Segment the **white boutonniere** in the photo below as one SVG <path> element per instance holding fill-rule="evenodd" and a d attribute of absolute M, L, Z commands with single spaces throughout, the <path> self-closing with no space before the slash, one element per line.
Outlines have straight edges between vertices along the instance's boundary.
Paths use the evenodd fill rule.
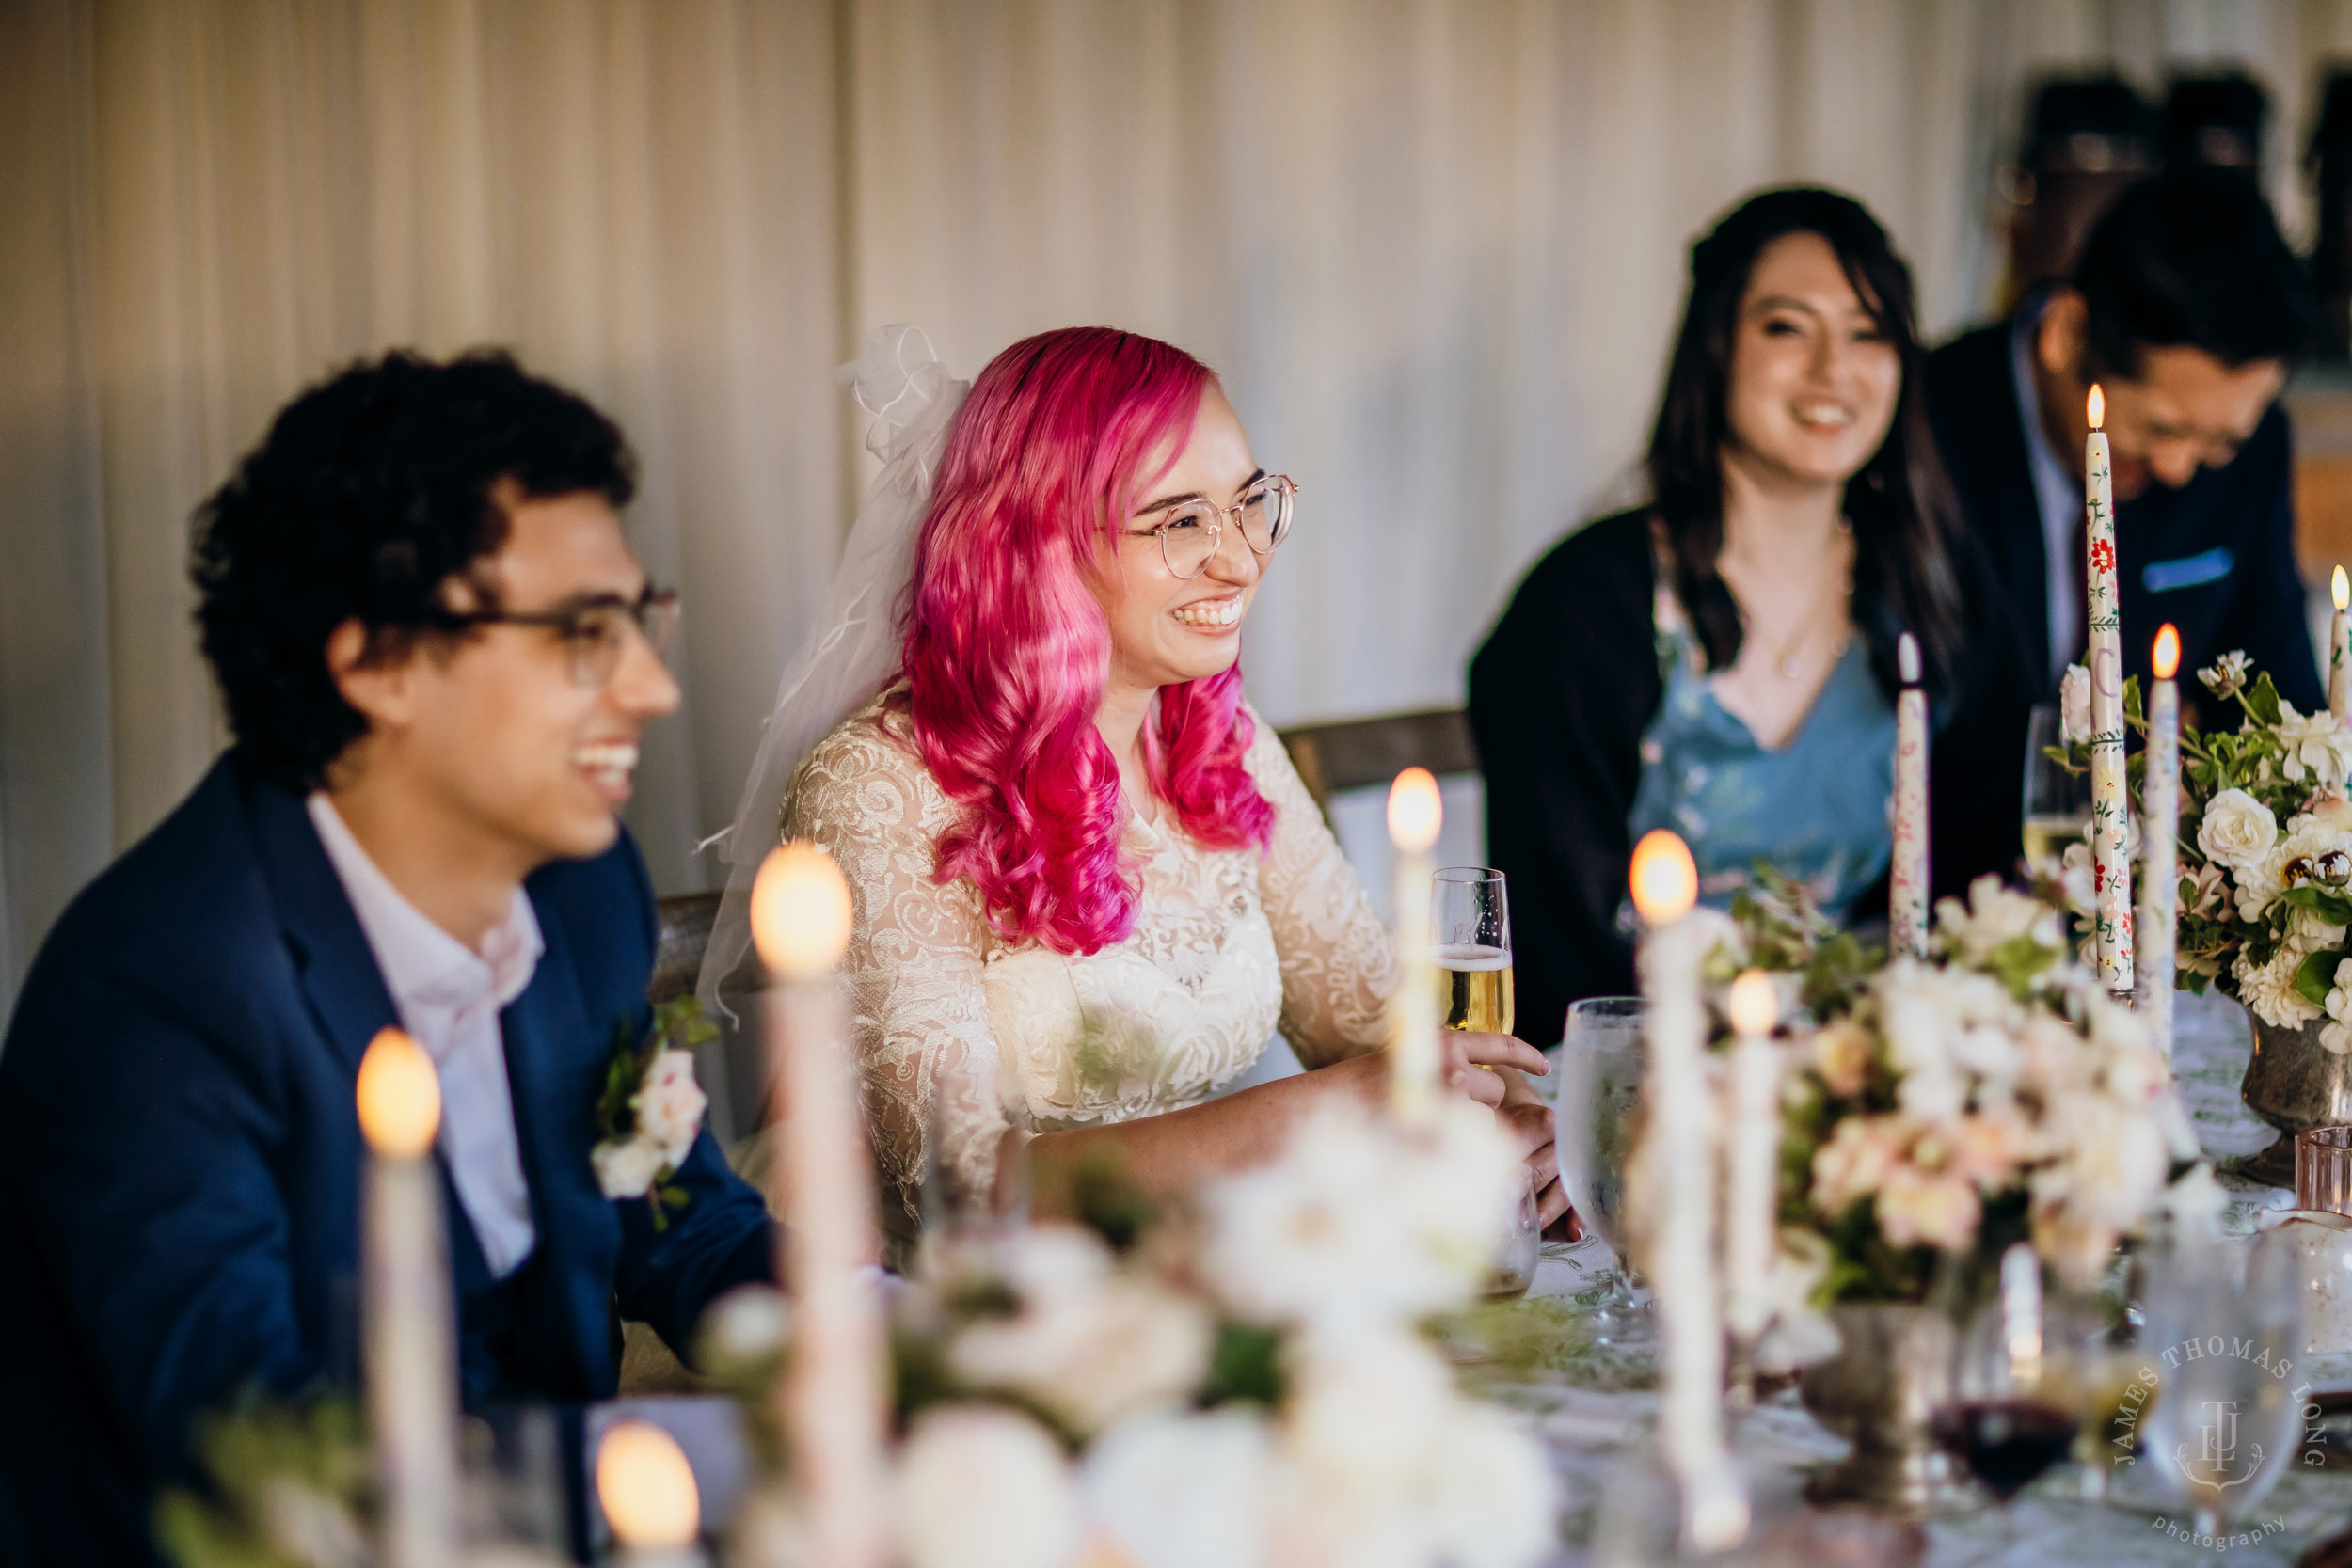
<path fill-rule="evenodd" d="M 666 1228 L 671 1211 L 685 1208 L 689 1195 L 670 1180 L 688 1155 L 701 1129 L 707 1101 L 694 1079 L 691 1047 L 717 1037 L 717 1028 L 702 1016 L 698 1001 L 691 996 L 657 1006 L 652 1026 L 641 1044 L 631 1044 L 628 1022 L 622 1022 L 596 1107 L 597 1127 L 602 1137 L 590 1155 L 602 1192 L 610 1199 L 646 1197 L 656 1230 Z"/>

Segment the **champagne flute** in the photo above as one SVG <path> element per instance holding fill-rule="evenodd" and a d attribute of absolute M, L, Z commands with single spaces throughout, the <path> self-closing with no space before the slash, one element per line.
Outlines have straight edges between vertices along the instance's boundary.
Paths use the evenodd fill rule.
<path fill-rule="evenodd" d="M 1598 997 L 1578 1001 L 1569 1010 L 1560 1066 L 1562 1079 L 1556 1107 L 1555 1147 L 1565 1193 L 1583 1223 L 1612 1249 L 1619 1262 L 1595 1309 L 1594 1329 L 1597 1340 L 1622 1350 L 1641 1349 L 1653 1342 L 1654 1331 L 1647 1305 L 1632 1292 L 1627 1258 L 1629 1240 L 1625 1219 L 1625 1173 L 1641 1131 L 1641 1092 L 1645 1062 L 1646 1001 L 1639 997 Z"/>
<path fill-rule="evenodd" d="M 2059 873 L 2066 846 L 2085 839 L 2090 817 L 2091 793 L 2088 771 L 2074 771 L 2046 754 L 2053 748 L 2064 750 L 2062 712 L 2057 705 L 2044 704 L 2031 709 L 2026 755 L 2022 845 L 2029 872 L 2055 877 Z"/>
<path fill-rule="evenodd" d="M 1448 867 L 1437 871 L 1433 884 L 1433 942 L 1441 1018 L 1445 1028 L 1508 1035 L 1515 1023 L 1511 944 L 1504 873 L 1487 867 Z M 1540 1223 L 1531 1177 L 1520 1191 L 1486 1294 L 1496 1300 L 1522 1296 L 1532 1284 L 1539 1253 Z"/>

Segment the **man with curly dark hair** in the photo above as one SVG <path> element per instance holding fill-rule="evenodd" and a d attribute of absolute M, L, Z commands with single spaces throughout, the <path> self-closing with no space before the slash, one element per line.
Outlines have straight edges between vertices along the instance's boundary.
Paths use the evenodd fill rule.
<path fill-rule="evenodd" d="M 151 1560 L 148 1519 L 156 1487 L 187 1476 L 192 1419 L 247 1390 L 292 1397 L 353 1377 L 362 1156 L 353 1092 L 359 1057 L 381 1028 L 399 1023 L 432 1055 L 443 1087 L 439 1142 L 466 1397 L 582 1401 L 614 1392 L 616 1316 L 644 1321 L 680 1348 L 707 1300 L 734 1284 L 773 1276 L 766 1208 L 701 1132 L 675 1172 L 686 1202 L 658 1227 L 645 1200 L 608 1197 L 592 1164 L 599 1096 L 615 1046 L 644 1037 L 655 915 L 644 863 L 620 823 L 643 726 L 679 701 L 661 657 L 676 600 L 648 585 L 617 519 L 635 484 L 622 434 L 589 404 L 490 353 L 442 363 L 395 353 L 344 372 L 295 400 L 196 518 L 199 623 L 236 742 L 172 816 L 82 893 L 42 946 L 0 1052 L 0 1560 L 87 1562 Z"/>

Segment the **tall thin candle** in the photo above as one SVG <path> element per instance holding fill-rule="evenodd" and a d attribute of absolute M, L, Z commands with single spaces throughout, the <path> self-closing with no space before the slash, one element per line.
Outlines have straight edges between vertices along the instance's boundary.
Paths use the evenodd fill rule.
<path fill-rule="evenodd" d="M 880 1568 L 890 1550 L 886 1509 L 886 1341 L 873 1290 L 863 1273 L 879 1254 L 872 1220 L 875 1199 L 860 1107 L 848 1069 L 847 1018 L 834 974 L 851 936 L 852 907 L 848 885 L 831 857 L 811 844 L 795 842 L 770 852 L 755 879 L 749 910 L 755 944 L 775 981 L 768 1000 L 769 1070 L 784 1091 L 783 1152 L 778 1164 L 785 1219 L 785 1278 L 797 1297 L 796 1325 L 779 1394 L 780 1415 L 792 1454 L 795 1481 L 809 1511 L 812 1562 L 822 1568 Z"/>
<path fill-rule="evenodd" d="M 2141 958 L 2147 980 L 2146 1014 L 2152 1034 L 2169 1061 L 2172 1053 L 2179 888 L 2177 841 L 2180 802 L 2178 667 L 2181 642 L 2176 628 L 2168 622 L 2160 629 L 2153 645 L 2142 794 L 2143 847 L 2148 919 Z"/>
<path fill-rule="evenodd" d="M 1780 1053 L 1772 1038 L 1780 1004 L 1772 978 L 1762 971 L 1748 970 L 1732 982 L 1726 1006 L 1735 1037 L 1729 1058 L 1728 1110 L 1724 1187 L 1725 1319 L 1738 1353 L 1733 1394 L 1743 1402 L 1753 1400 L 1753 1350 L 1769 1323 L 1772 1308 L 1770 1278 L 1775 1247 L 1781 1122 L 1779 1103 L 1782 1073 Z"/>
<path fill-rule="evenodd" d="M 1441 1025 L 1432 956 L 1431 904 L 1434 871 L 1430 857 L 1441 826 L 1442 802 L 1434 776 L 1422 768 L 1408 768 L 1395 776 L 1388 801 L 1388 824 L 1395 859 L 1391 906 L 1400 980 L 1388 1006 L 1391 1105 L 1400 1121 L 1424 1123 L 1433 1111 L 1438 1085 L 1438 1036 Z"/>
<path fill-rule="evenodd" d="M 1647 1057 L 1643 1096 L 1646 1122 L 1637 1159 L 1655 1208 L 1646 1241 L 1647 1263 L 1659 1313 L 1665 1388 L 1660 1424 L 1665 1458 L 1681 1486 L 1681 1533 L 1686 1545 L 1697 1552 L 1724 1550 L 1744 1539 L 1750 1514 L 1744 1487 L 1724 1452 L 1722 1423 L 1723 1346 L 1714 1262 L 1719 1131 L 1706 1069 L 1707 1013 L 1699 990 L 1700 933 L 1687 917 L 1696 900 L 1696 867 L 1685 842 L 1668 830 L 1653 830 L 1635 847 L 1630 868 L 1631 895 L 1645 930 L 1637 955 L 1642 989 L 1647 1003 Z"/>
<path fill-rule="evenodd" d="M 2134 949 L 2120 640 L 2120 603 L 2108 441 L 2103 430 L 2104 391 L 2093 384 L 2088 399 L 2086 533 L 2087 563 L 2087 659 L 2090 683 L 2091 721 L 2090 756 L 2096 944 L 2102 980 L 2113 992 L 2129 993 L 2134 987 Z"/>
<path fill-rule="evenodd" d="M 2352 716 L 2352 583 L 2348 583 L 2345 568 L 2339 563 L 2332 572 L 2331 592 L 2334 607 L 2329 632 L 2328 694 L 2329 712 L 2341 721 Z"/>
<path fill-rule="evenodd" d="M 369 1149 L 363 1228 L 362 1338 L 367 1408 L 382 1494 L 382 1560 L 390 1568 L 442 1568 L 459 1556 L 456 1389 L 453 1317 L 440 1182 L 432 1157 L 442 1106 L 437 1069 L 427 1053 L 404 1031 L 388 1027 L 377 1034 L 363 1055 L 355 1088 L 358 1121 Z"/>
<path fill-rule="evenodd" d="M 1903 685 L 1897 702 L 1897 733 L 1894 764 L 1895 806 L 1890 879 L 1890 921 L 1896 951 L 1920 957 L 1926 954 L 1930 893 L 1928 767 L 1928 717 L 1918 646 L 1912 634 L 1904 632 L 1898 642 L 1899 675 Z"/>

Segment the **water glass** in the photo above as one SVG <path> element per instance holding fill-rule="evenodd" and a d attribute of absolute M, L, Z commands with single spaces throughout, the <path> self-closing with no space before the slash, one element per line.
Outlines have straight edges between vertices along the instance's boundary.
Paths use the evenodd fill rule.
<path fill-rule="evenodd" d="M 2194 1235 L 2154 1236 L 2143 1250 L 2145 1290 L 2142 1359 L 2148 1396 L 2135 1413 L 2141 1459 L 2129 1474 L 2136 1499 L 2191 1514 L 2197 1535 L 2217 1538 L 2230 1520 L 2257 1507 L 2298 1453 L 2302 1414 L 2294 1396 L 2303 1344 L 2301 1257 L 2290 1239 L 2266 1233 L 2242 1239 Z"/>
<path fill-rule="evenodd" d="M 1598 1340 L 1623 1348 L 1649 1342 L 1653 1336 L 1648 1309 L 1629 1286 L 1624 1206 L 1626 1167 L 1639 1139 L 1641 1127 L 1641 1092 L 1645 1062 L 1645 1029 L 1647 1005 L 1641 997 L 1603 997 L 1581 1000 L 1570 1007 L 1560 1062 L 1561 1084 L 1556 1106 L 1555 1147 L 1565 1189 L 1581 1221 L 1610 1246 L 1620 1263 L 1596 1309 L 1595 1329 Z"/>

